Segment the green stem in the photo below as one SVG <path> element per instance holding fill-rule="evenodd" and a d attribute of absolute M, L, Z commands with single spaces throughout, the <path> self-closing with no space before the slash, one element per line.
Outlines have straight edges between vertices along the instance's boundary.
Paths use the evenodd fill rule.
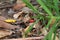
<path fill-rule="evenodd" d="M 53 40 L 57 39 L 56 38 L 56 34 L 57 28 L 56 31 L 55 30 Z"/>
<path fill-rule="evenodd" d="M 49 28 L 50 25 L 52 21 L 52 20 L 51 18 L 48 22 L 48 24 L 44 27 Z"/>
<path fill-rule="evenodd" d="M 48 15 L 53 16 L 52 13 L 47 7 L 42 0 L 37 0 L 37 1 L 43 8 L 48 14 Z"/>

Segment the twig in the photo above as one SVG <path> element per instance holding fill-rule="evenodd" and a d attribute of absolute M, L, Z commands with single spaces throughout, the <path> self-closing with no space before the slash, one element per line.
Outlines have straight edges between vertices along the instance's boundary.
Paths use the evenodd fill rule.
<path fill-rule="evenodd" d="M 45 37 L 42 36 L 40 37 L 34 37 L 24 38 L 12 39 L 3 39 L 6 40 L 32 40 L 43 39 Z"/>

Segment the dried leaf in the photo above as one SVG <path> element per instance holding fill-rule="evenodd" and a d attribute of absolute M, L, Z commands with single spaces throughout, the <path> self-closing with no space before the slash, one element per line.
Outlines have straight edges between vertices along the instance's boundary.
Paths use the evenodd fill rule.
<path fill-rule="evenodd" d="M 46 31 L 45 27 L 42 29 L 41 30 L 42 34 L 47 35 L 47 29 Z"/>
<path fill-rule="evenodd" d="M 26 22 L 31 19 L 29 16 L 29 14 L 25 15 L 25 16 L 23 20 L 25 22 Z"/>
<path fill-rule="evenodd" d="M 0 16 L 0 20 L 2 21 L 6 20 L 6 18 L 2 16 Z"/>
<path fill-rule="evenodd" d="M 52 23 L 51 21 L 50 27 L 53 27 L 51 26 L 55 23 L 56 19 L 52 19 Z"/>
<path fill-rule="evenodd" d="M 13 9 L 15 10 L 19 10 L 24 7 L 26 6 L 23 2 L 22 4 L 18 4 L 14 5 Z"/>
<path fill-rule="evenodd" d="M 13 15 L 14 19 L 16 19 L 24 12 L 22 11 L 20 12 L 19 12 Z"/>
<path fill-rule="evenodd" d="M 24 13 L 31 13 L 33 11 L 27 7 L 25 7 L 21 9 Z"/>
<path fill-rule="evenodd" d="M 12 34 L 12 32 L 5 30 L 0 30 L 0 38 L 7 36 Z"/>
<path fill-rule="evenodd" d="M 12 25 L 0 20 L 0 26 L 1 28 L 12 29 L 19 28 L 21 27 Z"/>

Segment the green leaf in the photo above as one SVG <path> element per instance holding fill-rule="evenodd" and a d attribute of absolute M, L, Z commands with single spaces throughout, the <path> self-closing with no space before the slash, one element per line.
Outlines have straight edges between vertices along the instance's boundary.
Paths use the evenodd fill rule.
<path fill-rule="evenodd" d="M 52 20 L 51 18 L 48 22 L 48 24 L 44 27 L 49 28 L 50 25 L 52 21 Z"/>
<path fill-rule="evenodd" d="M 42 0 L 37 0 L 37 1 L 43 8 L 48 14 L 48 15 L 53 16 L 52 13 L 47 7 Z"/>
<path fill-rule="evenodd" d="M 56 34 L 57 28 L 56 31 L 54 33 L 53 40 L 57 39 L 56 38 Z"/>
<path fill-rule="evenodd" d="M 55 12 L 56 10 L 56 15 L 59 16 L 60 14 L 59 13 L 59 9 L 58 4 L 59 0 L 53 0 L 54 4 Z"/>

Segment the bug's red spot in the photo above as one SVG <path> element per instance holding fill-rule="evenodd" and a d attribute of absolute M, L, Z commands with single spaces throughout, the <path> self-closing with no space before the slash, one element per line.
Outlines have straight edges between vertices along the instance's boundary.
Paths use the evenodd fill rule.
<path fill-rule="evenodd" d="M 32 19 L 28 21 L 31 23 L 33 23 L 35 21 Z"/>

